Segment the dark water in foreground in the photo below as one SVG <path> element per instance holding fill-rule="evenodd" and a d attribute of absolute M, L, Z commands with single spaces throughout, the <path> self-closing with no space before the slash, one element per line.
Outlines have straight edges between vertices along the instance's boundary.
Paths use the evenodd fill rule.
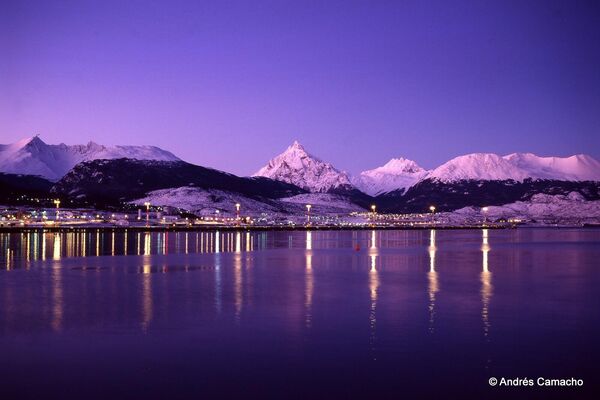
<path fill-rule="evenodd" d="M 589 397 L 600 388 L 596 378 L 600 357 L 600 230 L 520 230 L 423 231 L 211 232 L 134 233 L 108 232 L 0 234 L 0 398 L 232 398 L 388 398 L 545 397 L 552 395 L 569 398 Z M 489 387 L 488 378 L 583 378 L 584 388 L 515 388 Z"/>

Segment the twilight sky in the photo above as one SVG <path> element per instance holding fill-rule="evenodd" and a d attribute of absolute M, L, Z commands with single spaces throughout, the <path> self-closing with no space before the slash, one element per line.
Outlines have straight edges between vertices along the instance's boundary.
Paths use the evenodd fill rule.
<path fill-rule="evenodd" d="M 600 7 L 596 1 L 238 1 L 105 1 L 49 1 L 3 0 L 0 9 L 0 144 L 38 134 L 48 143 L 151 144 L 168 149 L 187 161 L 243 175 L 252 173 L 297 138 L 311 152 L 351 173 L 385 164 L 392 157 L 407 156 L 429 169 L 457 155 L 473 152 L 533 152 L 542 155 L 567 155 L 584 152 L 600 159 Z"/>

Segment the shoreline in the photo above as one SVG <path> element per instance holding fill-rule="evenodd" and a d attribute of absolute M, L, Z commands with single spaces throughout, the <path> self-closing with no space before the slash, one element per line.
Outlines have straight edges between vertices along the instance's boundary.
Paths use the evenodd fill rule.
<path fill-rule="evenodd" d="M 38 232 L 72 232 L 93 230 L 96 231 L 110 231 L 123 232 L 127 231 L 144 232 L 187 232 L 206 231 L 210 232 L 219 231 L 351 231 L 374 230 L 467 230 L 494 229 L 526 229 L 549 228 L 558 229 L 581 228 L 588 228 L 595 229 L 600 228 L 600 226 L 553 226 L 531 225 L 469 225 L 467 226 L 358 226 L 354 227 L 340 226 L 241 226 L 214 226 L 166 227 L 155 227 L 135 226 L 131 227 L 115 226 L 71 226 L 27 227 L 0 227 L 0 233 L 20 233 L 37 231 Z"/>

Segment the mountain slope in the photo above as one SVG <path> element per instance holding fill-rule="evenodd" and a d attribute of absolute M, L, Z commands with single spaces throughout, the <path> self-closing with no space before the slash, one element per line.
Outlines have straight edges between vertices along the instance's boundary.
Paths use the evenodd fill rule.
<path fill-rule="evenodd" d="M 174 161 L 180 160 L 171 153 L 154 146 L 105 146 L 90 142 L 86 145 L 75 145 L 69 146 L 64 144 L 54 145 L 49 145 L 43 142 L 39 137 L 35 137 L 24 139 L 12 144 L 0 145 L 0 172 L 31 175 L 37 175 L 52 180 L 58 180 L 77 164 L 83 161 L 99 159 L 132 158 L 132 159 Z"/>
<path fill-rule="evenodd" d="M 266 199 L 280 198 L 305 193 L 305 191 L 293 185 L 264 178 L 243 178 L 220 171 L 191 164 L 181 161 L 166 161 L 119 159 L 112 160 L 97 160 L 84 162 L 77 165 L 58 182 L 52 187 L 52 192 L 58 195 L 71 198 L 81 203 L 100 205 L 116 205 L 128 200 L 140 198 L 152 191 L 163 189 L 183 187 L 194 187 L 207 190 L 211 189 L 238 193 L 251 198 Z"/>
<path fill-rule="evenodd" d="M 44 199 L 48 197 L 53 183 L 37 176 L 0 173 L 0 204 L 45 204 Z"/>
<path fill-rule="evenodd" d="M 425 179 L 410 187 L 406 192 L 400 191 L 390 192 L 376 198 L 377 208 L 387 212 L 428 212 L 429 206 L 434 205 L 438 211 L 450 211 L 473 205 L 478 207 L 507 204 L 519 201 L 526 201 L 536 194 L 561 195 L 566 195 L 572 192 L 577 192 L 587 200 L 600 200 L 600 182 L 584 181 L 579 182 L 573 181 L 523 179 L 523 181 L 507 180 L 460 180 L 452 182 L 446 182 L 436 179 Z"/>
<path fill-rule="evenodd" d="M 350 189 L 351 183 L 346 173 L 338 171 L 330 163 L 324 162 L 308 153 L 300 143 L 295 142 L 282 153 L 271 160 L 267 164 L 252 176 L 260 176 L 292 184 L 311 192 L 329 192 L 335 189 L 346 187 Z"/>
<path fill-rule="evenodd" d="M 351 182 L 356 188 L 369 195 L 374 196 L 400 189 L 405 190 L 416 183 L 428 173 L 414 161 L 402 158 L 394 158 L 384 165 L 374 169 L 361 172 L 358 176 L 352 177 Z"/>
<path fill-rule="evenodd" d="M 288 218 L 294 216 L 300 221 L 304 221 L 306 213 L 306 204 L 312 204 L 311 216 L 334 214 L 348 214 L 354 211 L 365 211 L 362 208 L 348 201 L 346 197 L 325 193 L 307 193 L 278 199 L 252 198 L 235 192 L 211 189 L 203 189 L 196 187 L 181 187 L 179 188 L 163 189 L 149 192 L 145 197 L 134 200 L 130 203 L 142 206 L 145 202 L 149 202 L 153 205 L 173 207 L 187 211 L 199 216 L 215 216 L 215 210 L 219 210 L 221 216 L 227 217 L 236 215 L 235 204 L 240 204 L 242 215 L 247 216 L 259 217 L 265 212 L 276 218 L 284 216 Z"/>

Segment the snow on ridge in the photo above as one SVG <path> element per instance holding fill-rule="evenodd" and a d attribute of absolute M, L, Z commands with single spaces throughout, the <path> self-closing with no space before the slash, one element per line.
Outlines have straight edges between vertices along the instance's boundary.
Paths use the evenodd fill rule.
<path fill-rule="evenodd" d="M 308 153 L 305 149 L 298 141 L 294 141 L 285 151 L 269 161 L 267 165 L 252 175 L 265 177 L 295 185 L 311 192 L 325 192 L 340 187 L 351 185 L 348 175 L 344 172 L 338 170 L 328 163 Z"/>
<path fill-rule="evenodd" d="M 86 145 L 67 145 L 63 143 L 56 145 L 49 145 L 42 141 L 37 135 L 8 145 L 0 145 L 0 172 L 42 176 L 51 180 L 58 180 L 77 164 L 84 161 L 99 159 L 132 158 L 142 160 L 176 161 L 181 160 L 171 153 L 154 146 L 106 146 L 91 142 Z"/>
<path fill-rule="evenodd" d="M 600 162 L 589 155 L 581 154 L 574 155 L 567 157 L 541 157 L 531 153 L 514 153 L 502 157 L 527 172 L 529 177 L 537 179 L 554 179 L 570 181 L 583 181 L 587 180 L 600 181 Z"/>
<path fill-rule="evenodd" d="M 522 181 L 527 178 L 536 179 L 550 179 L 566 181 L 600 181 L 600 163 L 590 156 L 581 154 L 568 157 L 540 157 L 530 153 L 514 153 L 502 157 L 493 153 L 473 153 L 454 158 L 430 172 L 422 179 L 434 179 L 446 182 L 452 182 L 460 180 L 509 180 Z"/>
<path fill-rule="evenodd" d="M 473 153 L 454 158 L 438 167 L 425 176 L 424 179 L 434 179 L 446 182 L 474 179 L 477 180 L 524 180 L 528 175 L 522 170 L 518 168 L 509 161 L 498 155 L 493 153 Z"/>

